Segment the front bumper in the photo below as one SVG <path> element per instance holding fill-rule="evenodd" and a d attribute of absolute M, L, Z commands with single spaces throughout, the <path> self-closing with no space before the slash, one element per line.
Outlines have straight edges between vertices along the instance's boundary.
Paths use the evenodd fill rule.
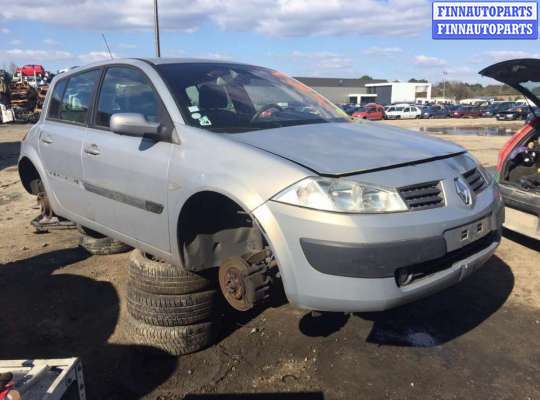
<path fill-rule="evenodd" d="M 350 312 L 381 311 L 428 296 L 460 281 L 484 264 L 492 255 L 500 242 L 501 225 L 504 219 L 504 208 L 496 186 L 491 185 L 477 196 L 473 209 L 449 207 L 413 212 L 378 215 L 347 215 L 310 210 L 270 201 L 254 211 L 255 216 L 266 233 L 279 265 L 284 287 L 289 301 L 303 308 L 322 311 Z M 401 247 L 408 260 L 389 256 L 390 265 L 383 265 L 382 273 L 375 268 L 364 268 L 358 262 L 363 277 L 346 276 L 342 273 L 337 275 L 317 270 L 310 262 L 302 245 L 307 239 L 312 243 L 325 243 L 329 240 L 346 245 L 383 246 L 373 253 L 374 257 L 385 253 L 384 246 L 408 241 L 412 248 Z M 481 219 L 489 215 L 492 241 L 471 254 L 463 254 L 462 258 L 437 257 L 441 250 L 440 239 L 448 231 Z M 419 262 L 423 258 L 448 261 L 447 265 L 405 286 L 399 286 L 393 272 L 404 264 L 411 265 Z M 354 253 L 349 253 L 348 257 L 354 257 Z M 436 243 L 435 249 L 428 248 Z"/>

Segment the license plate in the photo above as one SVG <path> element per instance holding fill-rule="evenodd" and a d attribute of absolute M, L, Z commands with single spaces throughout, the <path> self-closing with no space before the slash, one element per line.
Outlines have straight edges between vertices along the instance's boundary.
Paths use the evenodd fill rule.
<path fill-rule="evenodd" d="M 482 238 L 491 232 L 491 219 L 489 216 L 466 225 L 446 231 L 444 235 L 446 242 L 448 252 L 454 251 Z"/>

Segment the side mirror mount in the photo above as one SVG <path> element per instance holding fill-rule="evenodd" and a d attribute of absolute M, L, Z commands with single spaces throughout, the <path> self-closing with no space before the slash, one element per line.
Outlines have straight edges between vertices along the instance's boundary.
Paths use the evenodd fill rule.
<path fill-rule="evenodd" d="M 111 131 L 118 134 L 134 136 L 139 136 L 141 137 L 147 135 L 151 137 L 159 138 L 161 124 L 153 122 L 148 122 L 142 114 L 134 113 L 116 113 L 111 116 L 110 123 L 110 127 Z"/>

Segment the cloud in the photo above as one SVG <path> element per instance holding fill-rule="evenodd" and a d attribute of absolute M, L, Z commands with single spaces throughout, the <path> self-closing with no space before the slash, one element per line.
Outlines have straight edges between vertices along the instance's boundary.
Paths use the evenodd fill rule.
<path fill-rule="evenodd" d="M 540 53 L 534 53 L 517 50 L 497 50 L 495 51 L 487 51 L 483 53 L 484 58 L 486 58 L 492 61 L 503 61 L 512 59 L 529 58 L 540 58 Z"/>
<path fill-rule="evenodd" d="M 276 59 L 284 60 L 288 63 L 293 65 L 288 72 L 294 75 L 311 76 L 319 76 L 352 77 L 358 75 L 353 58 L 345 55 L 327 51 L 316 51 L 312 52 L 300 51 L 294 51 L 288 54 L 274 55 Z"/>
<path fill-rule="evenodd" d="M 374 56 L 392 56 L 403 52 L 403 49 L 402 49 L 398 47 L 379 47 L 375 46 L 367 49 L 363 51 L 363 54 Z"/>
<path fill-rule="evenodd" d="M 12 48 L 14 49 L 0 50 L 0 57 L 14 62 L 33 63 L 51 62 L 69 60 L 74 58 L 72 53 L 65 51 L 51 51 L 39 49 L 30 49 Z"/>
<path fill-rule="evenodd" d="M 355 34 L 385 36 L 414 36 L 431 25 L 431 9 L 429 0 L 366 0 L 354 2 L 343 0 L 160 0 L 160 24 L 163 29 L 184 32 L 194 32 L 206 23 L 211 22 L 223 30 L 244 31 L 253 31 L 269 36 L 291 36 Z M 90 1 L 76 0 L 0 0 L 0 19 L 11 20 L 32 20 L 59 25 L 73 26 L 92 30 L 115 29 L 119 30 L 134 29 L 151 29 L 153 25 L 153 2 L 138 0 L 96 0 Z M 62 13 L 52 12 L 55 10 L 61 9 Z"/>
<path fill-rule="evenodd" d="M 0 28 L 0 33 L 5 34 L 9 34 L 11 32 L 10 29 L 6 28 Z"/>
<path fill-rule="evenodd" d="M 79 55 L 78 59 L 84 63 L 89 63 L 111 59 L 111 57 L 109 53 L 105 51 L 92 51 L 87 53 Z M 117 57 L 114 53 L 112 54 L 113 58 L 117 58 Z"/>
<path fill-rule="evenodd" d="M 446 65 L 448 63 L 444 60 L 436 57 L 434 57 L 423 55 L 419 55 L 415 57 L 414 63 L 419 66 L 422 67 L 432 68 L 433 67 L 441 67 Z"/>
<path fill-rule="evenodd" d="M 60 45 L 60 42 L 54 39 L 50 38 L 47 38 L 43 40 L 43 43 L 49 46 L 56 46 Z"/>
<path fill-rule="evenodd" d="M 9 44 L 15 46 L 17 46 L 23 43 L 22 40 L 18 39 L 14 39 L 10 41 L 9 40 Z"/>

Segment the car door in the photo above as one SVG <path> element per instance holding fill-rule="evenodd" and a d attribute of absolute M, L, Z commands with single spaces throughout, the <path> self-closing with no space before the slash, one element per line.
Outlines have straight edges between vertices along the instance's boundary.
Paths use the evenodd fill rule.
<path fill-rule="evenodd" d="M 127 66 L 110 66 L 104 73 L 97 97 L 93 120 L 84 141 L 82 154 L 84 179 L 82 184 L 92 200 L 88 207 L 87 218 L 103 226 L 164 251 L 170 251 L 167 211 L 168 169 L 173 144 L 170 140 L 160 141 L 151 138 L 113 133 L 109 128 L 111 116 L 117 113 L 141 113 L 148 122 L 161 122 L 163 132 L 172 137 L 173 125 L 157 93 L 148 78 L 141 70 Z"/>
<path fill-rule="evenodd" d="M 47 113 L 46 119 L 40 127 L 39 140 L 39 149 L 40 157 L 47 175 L 48 188 L 64 210 L 77 215 L 83 215 L 85 210 L 84 193 L 80 183 L 82 176 L 81 149 L 85 134 L 93 97 L 100 73 L 100 69 L 95 69 L 64 78 L 55 84 Z M 56 211 L 62 213 L 62 209 Z"/>
<path fill-rule="evenodd" d="M 406 119 L 411 118 L 411 111 L 410 107 L 405 107 L 403 110 L 401 118 Z"/>

